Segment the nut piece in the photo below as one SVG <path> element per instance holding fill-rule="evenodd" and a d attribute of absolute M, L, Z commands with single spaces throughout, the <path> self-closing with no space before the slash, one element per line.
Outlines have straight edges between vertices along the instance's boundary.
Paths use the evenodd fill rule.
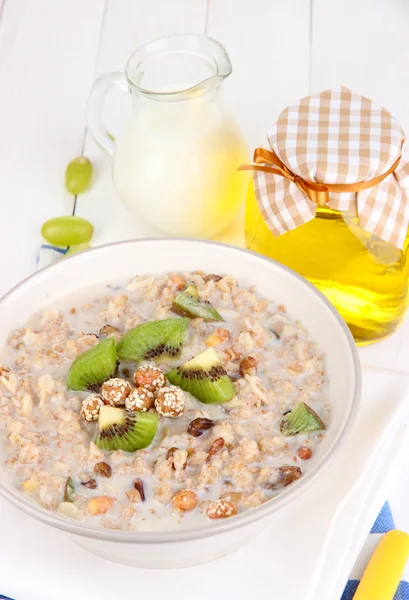
<path fill-rule="evenodd" d="M 185 405 L 185 401 L 183 392 L 177 388 L 163 387 L 159 391 L 155 400 L 155 407 L 158 413 L 166 417 L 172 417 L 174 418 L 180 416 L 184 411 Z"/>
<path fill-rule="evenodd" d="M 213 520 L 218 519 L 227 518 L 233 516 L 237 514 L 237 506 L 232 502 L 225 500 L 220 499 L 209 503 L 207 514 L 209 519 Z"/>
<path fill-rule="evenodd" d="M 189 512 L 195 509 L 198 503 L 198 497 L 193 491 L 185 489 L 179 491 L 173 496 L 172 501 L 173 506 L 177 511 L 182 512 Z"/>
<path fill-rule="evenodd" d="M 97 462 L 94 467 L 94 471 L 95 475 L 103 477 L 110 478 L 112 474 L 112 471 L 111 466 L 104 462 Z"/>
<path fill-rule="evenodd" d="M 159 389 L 164 387 L 166 383 L 166 379 L 164 374 L 159 368 L 150 366 L 141 366 L 134 374 L 134 380 L 137 387 L 142 387 L 148 390 L 153 393 L 157 392 Z"/>
<path fill-rule="evenodd" d="M 132 390 L 128 397 L 126 398 L 125 403 L 125 409 L 128 411 L 140 411 L 145 412 L 153 406 L 154 402 L 154 398 L 152 392 L 145 388 L 137 388 Z"/>
<path fill-rule="evenodd" d="M 211 428 L 215 425 L 215 422 L 210 419 L 206 418 L 195 418 L 189 425 L 187 430 L 188 434 L 193 435 L 191 436 L 197 437 L 201 436 L 203 433 Z"/>
<path fill-rule="evenodd" d="M 71 502 L 63 502 L 59 504 L 57 509 L 59 513 L 67 517 L 74 519 L 80 519 L 80 510 Z"/>
<path fill-rule="evenodd" d="M 131 391 L 131 387 L 128 381 L 118 378 L 112 378 L 105 382 L 101 387 L 101 396 L 105 403 L 115 407 L 122 406 L 125 404 L 125 401 Z"/>
<path fill-rule="evenodd" d="M 240 363 L 239 369 L 240 373 L 243 377 L 246 375 L 256 375 L 257 373 L 257 363 L 256 361 L 253 357 L 249 356 L 243 358 Z"/>
<path fill-rule="evenodd" d="M 279 476 L 276 484 L 282 485 L 286 487 L 302 476 L 302 472 L 299 467 L 287 465 L 282 465 L 284 466 L 279 467 Z"/>
<path fill-rule="evenodd" d="M 180 291 L 181 290 L 185 287 L 186 283 L 186 282 L 185 278 L 179 275 L 175 275 L 169 278 L 172 283 L 176 288 L 176 290 Z"/>
<path fill-rule="evenodd" d="M 83 482 L 80 484 L 89 489 L 94 489 L 97 487 L 97 483 L 95 479 L 91 478 L 87 481 Z"/>
<path fill-rule="evenodd" d="M 143 483 L 140 479 L 136 479 L 133 485 L 135 490 L 139 492 L 141 499 L 141 501 L 145 501 L 145 496 Z"/>
<path fill-rule="evenodd" d="M 81 411 L 81 415 L 85 421 L 90 422 L 98 420 L 100 409 L 104 404 L 103 400 L 99 396 L 92 394 L 83 401 Z"/>
<path fill-rule="evenodd" d="M 217 282 L 221 280 L 223 278 L 219 275 L 215 274 L 208 274 L 203 277 L 203 280 L 207 283 L 208 281 L 212 281 Z"/>
<path fill-rule="evenodd" d="M 213 456 L 221 450 L 224 446 L 224 440 L 222 437 L 218 437 L 213 443 L 209 449 L 208 454 L 208 458 L 207 456 L 206 462 L 209 462 L 212 456 Z"/>
<path fill-rule="evenodd" d="M 230 336 L 230 331 L 224 328 L 217 328 L 214 332 L 207 337 L 205 341 L 206 346 L 213 347 L 221 344 L 228 340 Z"/>
<path fill-rule="evenodd" d="M 99 496 L 101 497 L 96 497 L 90 500 L 87 505 L 88 510 L 90 514 L 94 516 L 97 515 L 105 514 L 111 510 L 114 504 L 114 499 L 110 497 L 106 496 Z"/>
<path fill-rule="evenodd" d="M 309 460 L 312 456 L 312 449 L 306 446 L 301 446 L 297 451 L 297 453 L 298 457 L 302 460 Z"/>
<path fill-rule="evenodd" d="M 8 377 L 9 372 L 10 374 L 10 369 L 7 365 L 0 363 L 0 377 L 3 376 Z"/>

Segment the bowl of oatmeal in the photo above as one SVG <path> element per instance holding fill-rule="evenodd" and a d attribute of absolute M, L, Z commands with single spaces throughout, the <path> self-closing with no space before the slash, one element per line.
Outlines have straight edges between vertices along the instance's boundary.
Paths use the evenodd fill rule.
<path fill-rule="evenodd" d="M 205 241 L 155 239 L 129 241 L 107 245 L 75 256 L 44 269 L 19 284 L 0 301 L 2 320 L 0 327 L 0 495 L 30 516 L 65 532 L 79 545 L 105 558 L 125 564 L 149 567 L 187 566 L 225 555 L 252 538 L 313 485 L 345 442 L 357 408 L 360 391 L 360 370 L 355 346 L 345 323 L 325 298 L 303 278 L 275 262 L 248 251 Z"/>

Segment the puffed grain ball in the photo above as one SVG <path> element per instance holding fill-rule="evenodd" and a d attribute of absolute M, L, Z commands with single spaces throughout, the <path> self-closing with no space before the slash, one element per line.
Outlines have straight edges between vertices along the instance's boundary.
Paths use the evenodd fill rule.
<path fill-rule="evenodd" d="M 101 396 L 105 403 L 115 407 L 124 405 L 126 399 L 129 395 L 131 391 L 131 387 L 128 381 L 120 378 L 113 378 L 106 381 L 101 387 Z"/>
<path fill-rule="evenodd" d="M 233 502 L 221 499 L 214 501 L 209 503 L 207 514 L 209 519 L 213 520 L 218 519 L 227 518 L 233 516 L 237 514 L 237 507 Z"/>
<path fill-rule="evenodd" d="M 195 509 L 198 503 L 198 497 L 193 491 L 186 489 L 178 491 L 173 497 L 172 500 L 172 504 L 174 508 L 179 512 L 189 512 Z"/>
<path fill-rule="evenodd" d="M 151 366 L 141 366 L 134 374 L 134 379 L 136 387 L 142 387 L 150 391 L 155 394 L 158 390 L 164 387 L 166 383 L 166 379 L 164 374 L 159 368 Z"/>
<path fill-rule="evenodd" d="M 98 420 L 100 409 L 104 404 L 103 400 L 97 395 L 94 394 L 89 396 L 83 401 L 81 411 L 81 415 L 85 421 L 90 422 Z"/>
<path fill-rule="evenodd" d="M 184 394 L 179 388 L 163 387 L 159 391 L 155 400 L 155 407 L 158 413 L 166 417 L 172 417 L 174 418 L 180 416 L 184 412 L 185 404 Z"/>
<path fill-rule="evenodd" d="M 125 403 L 125 409 L 128 411 L 140 411 L 145 412 L 151 408 L 154 404 L 154 400 L 153 393 L 147 389 L 143 388 L 137 388 L 132 390 L 128 397 L 126 398 Z"/>

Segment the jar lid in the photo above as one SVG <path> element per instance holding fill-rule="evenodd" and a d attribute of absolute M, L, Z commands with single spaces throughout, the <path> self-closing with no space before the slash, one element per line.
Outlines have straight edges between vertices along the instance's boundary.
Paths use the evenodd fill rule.
<path fill-rule="evenodd" d="M 341 211 L 354 211 L 361 227 L 400 248 L 404 245 L 409 223 L 409 158 L 405 153 L 405 139 L 403 131 L 396 119 L 385 109 L 368 99 L 342 87 L 304 98 L 297 104 L 286 108 L 268 133 L 268 142 L 259 152 L 254 179 L 255 192 L 263 216 L 272 233 L 277 236 L 298 227 L 314 218 L 318 200 L 316 190 L 327 188 L 325 203 L 331 208 Z M 272 164 L 266 157 L 270 154 L 275 157 Z M 277 173 L 277 164 L 281 165 Z"/>

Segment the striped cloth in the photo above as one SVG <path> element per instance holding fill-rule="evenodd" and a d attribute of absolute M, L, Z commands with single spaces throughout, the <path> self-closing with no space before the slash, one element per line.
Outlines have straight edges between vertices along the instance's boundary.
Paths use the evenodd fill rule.
<path fill-rule="evenodd" d="M 368 537 L 367 541 L 353 570 L 352 576 L 356 572 L 362 574 L 380 540 L 384 534 L 391 530 L 395 529 L 395 526 L 390 506 L 388 502 L 386 502 L 376 520 Z M 359 578 L 351 578 L 348 582 L 343 594 L 341 600 L 352 600 L 359 584 Z M 402 580 L 395 595 L 394 600 L 409 600 L 409 585 L 408 581 Z M 409 580 L 409 573 L 405 573 L 405 578 Z"/>

